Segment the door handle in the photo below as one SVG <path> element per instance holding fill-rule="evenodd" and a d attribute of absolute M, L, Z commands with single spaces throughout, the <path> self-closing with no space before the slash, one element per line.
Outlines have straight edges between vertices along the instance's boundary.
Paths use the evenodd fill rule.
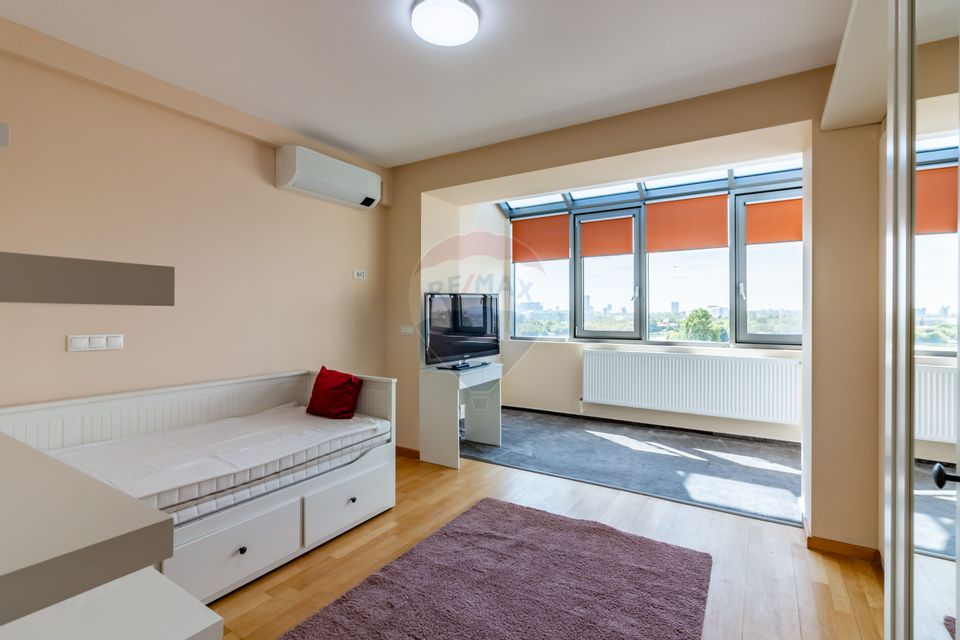
<path fill-rule="evenodd" d="M 738 289 L 740 298 L 744 300 L 747 300 L 746 290 L 745 287 L 745 283 L 743 282 L 739 282 L 738 285 Z"/>
<path fill-rule="evenodd" d="M 946 471 L 942 464 L 938 463 L 934 465 L 932 472 L 932 477 L 936 486 L 942 490 L 948 481 L 953 482 L 960 482 L 960 475 L 951 474 Z"/>

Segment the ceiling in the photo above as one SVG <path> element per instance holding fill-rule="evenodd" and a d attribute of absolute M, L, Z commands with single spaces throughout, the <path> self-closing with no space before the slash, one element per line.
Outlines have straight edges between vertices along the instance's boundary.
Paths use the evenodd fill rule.
<path fill-rule="evenodd" d="M 835 63 L 851 0 L 686 0 L 679 2 L 668 0 L 475 0 L 481 12 L 481 35 L 464 47 L 442 49 L 418 40 L 409 25 L 410 0 L 47 0 L 0 0 L 0 16 L 130 67 L 378 163 L 393 166 Z"/>

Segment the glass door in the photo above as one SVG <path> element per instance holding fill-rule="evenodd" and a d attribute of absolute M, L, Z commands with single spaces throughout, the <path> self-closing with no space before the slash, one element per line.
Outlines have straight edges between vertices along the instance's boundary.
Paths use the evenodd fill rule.
<path fill-rule="evenodd" d="M 914 639 L 945 640 L 955 635 L 957 604 L 957 487 L 958 399 L 957 343 L 960 290 L 958 283 L 958 147 L 960 136 L 957 65 L 960 58 L 956 40 L 960 29 L 960 0 L 913 0 L 914 59 L 912 148 L 907 156 L 912 184 L 912 206 L 909 229 L 909 319 L 911 323 L 909 345 L 912 372 L 911 415 L 912 605 L 912 629 Z"/>

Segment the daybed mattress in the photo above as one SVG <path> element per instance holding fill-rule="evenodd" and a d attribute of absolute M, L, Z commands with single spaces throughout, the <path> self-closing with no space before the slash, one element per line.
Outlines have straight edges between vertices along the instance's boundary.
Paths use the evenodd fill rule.
<path fill-rule="evenodd" d="M 269 492 L 349 464 L 371 449 L 390 440 L 391 427 L 389 421 L 360 414 L 349 420 L 334 420 L 306 414 L 304 407 L 290 403 L 257 414 L 182 427 L 146 435 L 52 450 L 49 454 L 173 516 L 175 524 L 181 524 Z"/>

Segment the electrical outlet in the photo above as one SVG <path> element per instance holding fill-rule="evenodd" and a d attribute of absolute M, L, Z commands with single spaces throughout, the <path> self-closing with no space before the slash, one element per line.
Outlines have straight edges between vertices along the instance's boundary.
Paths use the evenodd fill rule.
<path fill-rule="evenodd" d="M 400 326 L 400 334 L 404 336 L 412 336 L 415 334 L 415 330 L 413 326 Z"/>
<path fill-rule="evenodd" d="M 367 276 L 367 273 L 365 269 L 353 269 L 353 278 L 356 280 L 365 280 Z"/>

